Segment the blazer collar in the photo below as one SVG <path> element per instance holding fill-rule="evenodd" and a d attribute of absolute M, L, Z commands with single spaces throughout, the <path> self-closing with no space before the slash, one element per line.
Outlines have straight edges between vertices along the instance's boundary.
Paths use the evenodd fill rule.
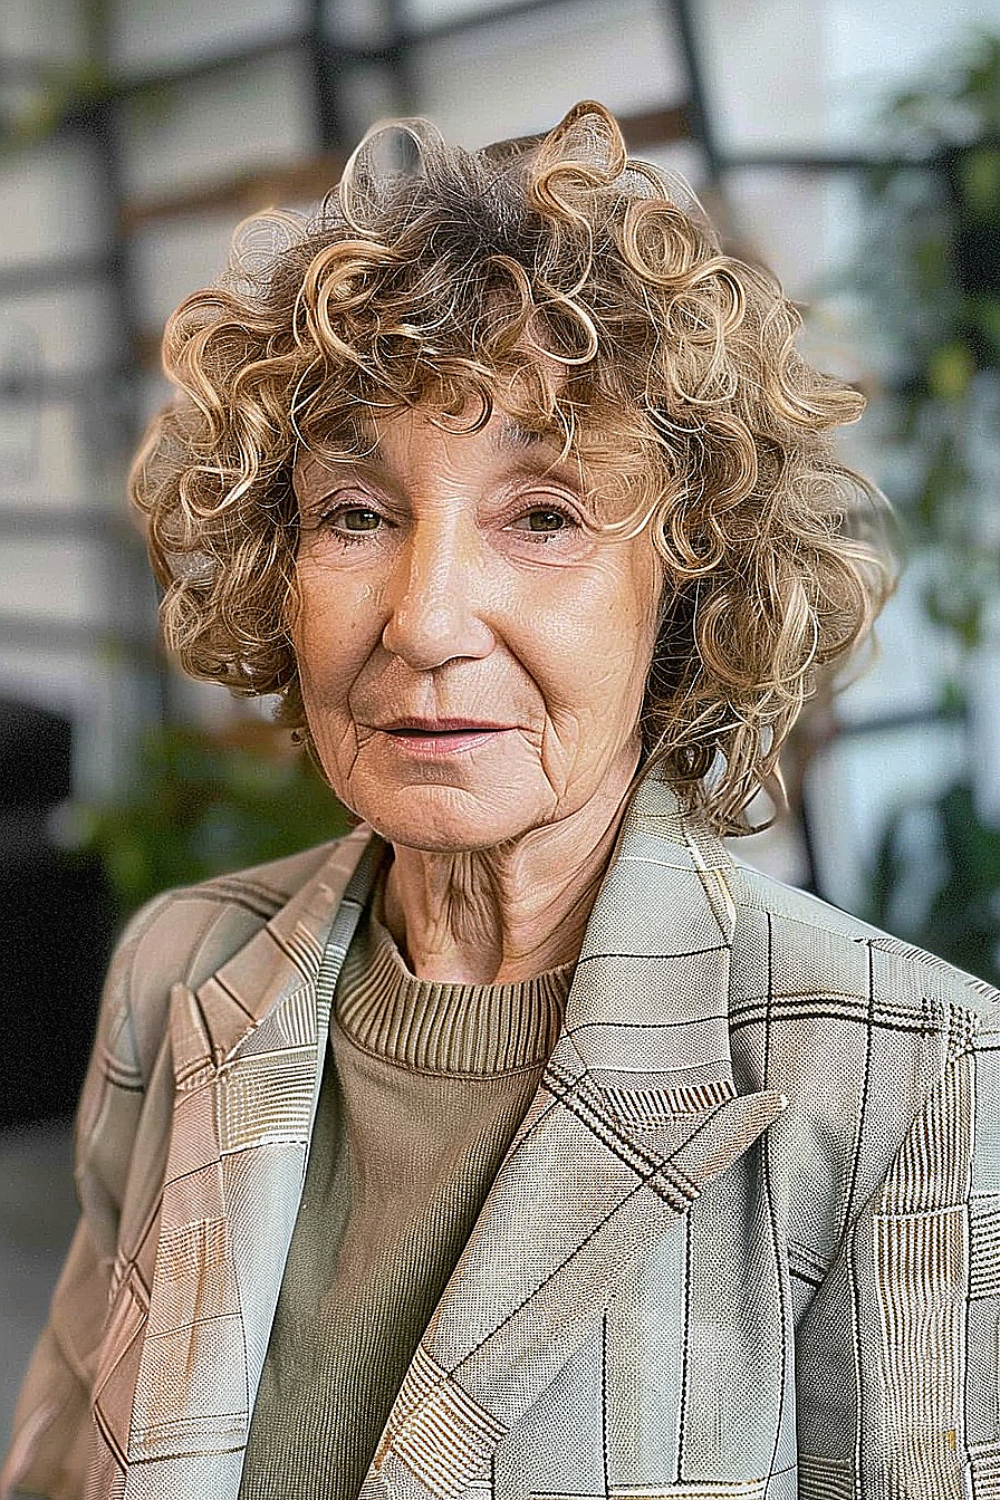
<path fill-rule="evenodd" d="M 187 1006 L 193 1031 L 188 1041 L 183 1023 L 172 1032 L 176 1072 L 192 1048 L 199 1061 L 217 1068 L 234 1059 L 253 1037 L 261 1023 L 304 991 L 314 992 L 325 951 L 328 956 L 327 968 L 334 982 L 344 950 L 377 869 L 374 857 L 382 851 L 363 826 L 335 845 L 331 855 L 307 883 L 240 950 L 201 985 Z M 361 878 L 348 901 L 344 898 L 357 873 Z"/>
<path fill-rule="evenodd" d="M 567 1004 L 565 1031 L 591 1080 L 606 1091 L 613 1109 L 634 1115 L 636 1124 L 651 1123 L 639 1095 L 665 1094 L 678 1089 L 703 1089 L 702 1104 L 733 1093 L 728 1021 L 729 975 L 736 911 L 729 879 L 734 864 L 721 840 L 699 820 L 682 812 L 675 793 L 654 771 L 641 782 L 623 822 L 615 853 L 592 911 Z M 674 1099 L 661 1097 L 657 1107 L 670 1115 Z"/>
<path fill-rule="evenodd" d="M 674 791 L 654 772 L 641 782 L 628 809 L 609 868 L 592 911 L 568 999 L 564 1033 L 583 1068 L 620 1108 L 637 1110 L 637 1123 L 647 1119 L 638 1100 L 628 1101 L 628 1092 L 719 1085 L 732 1091 L 727 999 L 735 910 L 729 879 L 734 863 L 721 840 L 697 819 L 682 813 Z M 254 937 L 197 990 L 192 1042 L 178 1034 L 181 1057 L 194 1048 L 198 1061 L 218 1067 L 250 1045 L 260 1024 L 295 997 L 323 982 L 332 995 L 350 932 L 375 878 L 385 846 L 362 827 L 338 844 L 326 863 Z M 354 883 L 356 900 L 340 911 L 348 883 Z"/>

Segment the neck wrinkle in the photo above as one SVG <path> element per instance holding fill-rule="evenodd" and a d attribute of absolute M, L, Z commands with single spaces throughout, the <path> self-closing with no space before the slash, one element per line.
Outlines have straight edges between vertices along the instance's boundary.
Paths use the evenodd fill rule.
<path fill-rule="evenodd" d="M 580 813 L 526 834 L 513 843 L 486 850 L 439 853 L 403 847 L 396 848 L 385 887 L 385 922 L 414 976 L 439 982 L 487 984 L 520 982 L 577 960 L 593 903 L 610 858 L 626 806 L 624 793 L 609 811 L 588 805 Z"/>

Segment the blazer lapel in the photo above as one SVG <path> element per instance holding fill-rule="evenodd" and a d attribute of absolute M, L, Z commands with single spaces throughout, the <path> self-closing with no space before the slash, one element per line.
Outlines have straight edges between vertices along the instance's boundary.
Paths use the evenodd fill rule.
<path fill-rule="evenodd" d="M 726 876 L 730 860 L 719 839 L 682 814 L 672 793 L 661 780 L 648 776 L 632 803 L 607 878 L 595 904 L 568 1001 L 565 1025 L 535 1097 L 403 1383 L 361 1497 L 457 1497 L 484 1467 L 498 1441 L 541 1394 L 594 1326 L 627 1260 L 678 1222 L 706 1185 L 738 1159 L 785 1108 L 777 1093 L 735 1094 L 728 1037 L 728 980 L 735 911 Z"/>
<path fill-rule="evenodd" d="M 179 1483 L 192 1480 L 192 1460 L 230 1463 L 237 1489 L 241 1457 L 302 1187 L 337 975 L 378 867 L 383 846 L 360 831 L 337 847 L 330 863 L 197 993 L 177 984 L 171 996 L 171 1038 L 175 1076 L 175 1114 L 163 1192 L 160 1237 L 133 1403 L 127 1460 L 142 1469 L 141 1493 L 147 1494 L 152 1472 L 165 1494 L 176 1462 Z M 213 1493 L 228 1494 L 227 1482 L 217 1466 Z"/>

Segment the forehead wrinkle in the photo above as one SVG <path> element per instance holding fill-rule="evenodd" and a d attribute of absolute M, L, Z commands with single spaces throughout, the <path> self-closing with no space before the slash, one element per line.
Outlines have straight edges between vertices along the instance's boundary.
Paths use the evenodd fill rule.
<path fill-rule="evenodd" d="M 294 463 L 294 473 L 311 493 L 336 476 L 339 464 L 359 464 L 388 473 L 390 468 L 383 444 L 379 418 L 368 412 L 335 425 L 325 437 L 324 444 L 343 451 L 329 455 L 307 446 L 300 447 Z M 554 434 L 527 427 L 505 411 L 497 410 L 495 423 L 489 426 L 489 444 L 498 456 L 530 455 L 541 460 L 541 473 L 572 474 L 577 482 L 585 488 L 585 475 L 580 455 L 572 450 L 566 455 Z M 391 413 L 388 420 L 403 414 Z"/>
<path fill-rule="evenodd" d="M 540 464 L 540 472 L 555 477 L 572 476 L 575 483 L 584 491 L 588 486 L 587 478 L 580 454 L 573 448 L 566 450 L 565 445 L 557 440 L 555 434 L 527 428 L 511 415 L 501 411 L 498 415 L 498 424 L 494 430 L 493 445 L 498 454 L 538 453 L 545 461 Z"/>

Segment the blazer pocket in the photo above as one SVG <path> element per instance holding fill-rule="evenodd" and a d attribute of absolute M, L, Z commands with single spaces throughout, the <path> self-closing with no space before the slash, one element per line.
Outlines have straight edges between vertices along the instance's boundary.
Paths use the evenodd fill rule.
<path fill-rule="evenodd" d="M 892 1449 L 891 1476 L 906 1489 L 906 1480 L 917 1484 L 917 1473 L 939 1472 L 932 1456 L 936 1454 L 943 1473 L 954 1467 L 956 1433 L 962 1429 L 961 1403 L 966 1363 L 966 1314 L 968 1303 L 968 1228 L 964 1205 L 905 1214 L 873 1215 L 872 1283 L 878 1320 L 881 1374 L 885 1392 L 886 1449 Z"/>

